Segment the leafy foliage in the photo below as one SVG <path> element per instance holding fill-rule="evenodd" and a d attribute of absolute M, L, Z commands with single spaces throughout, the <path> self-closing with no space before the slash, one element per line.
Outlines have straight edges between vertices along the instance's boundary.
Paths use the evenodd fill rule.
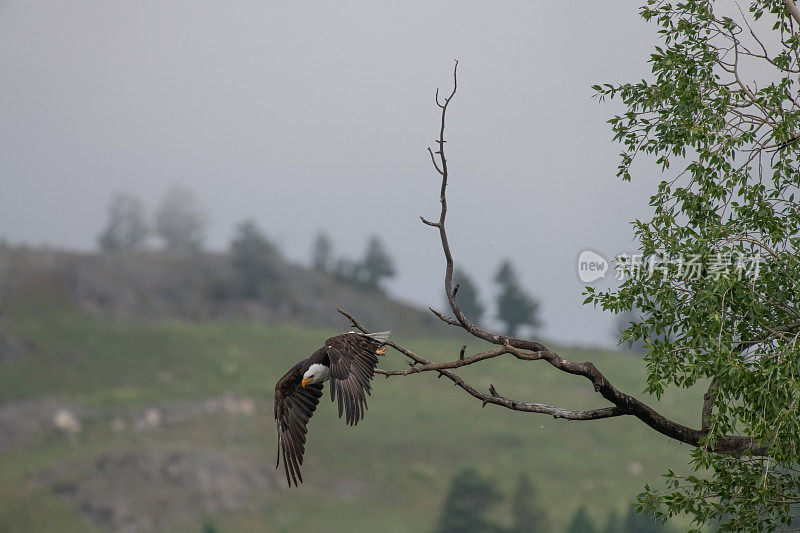
<path fill-rule="evenodd" d="M 698 475 L 685 477 L 668 472 L 666 490 L 645 489 L 639 504 L 664 516 L 686 513 L 700 525 L 717 520 L 722 531 L 771 530 L 789 522 L 791 504 L 800 500 L 800 479 L 795 466 L 800 458 L 800 419 L 797 415 L 800 392 L 800 349 L 796 343 L 800 329 L 800 202 L 794 201 L 800 182 L 798 170 L 800 109 L 795 97 L 800 58 L 798 26 L 781 2 L 754 1 L 745 12 L 722 14 L 712 1 L 663 2 L 650 0 L 641 10 L 642 17 L 658 26 L 661 43 L 650 56 L 653 79 L 619 85 L 595 85 L 599 98 L 620 98 L 628 111 L 609 120 L 615 137 L 624 147 L 617 174 L 624 180 L 632 179 L 634 160 L 643 155 L 656 162 L 664 175 L 651 199 L 653 218 L 633 222 L 644 260 L 663 258 L 663 274 L 630 276 L 618 290 L 599 293 L 587 287 L 587 301 L 617 313 L 639 307 L 643 316 L 624 331 L 625 339 L 647 342 L 648 391 L 659 395 L 670 387 L 689 387 L 699 382 L 715 384 L 709 392 L 714 406 L 707 419 L 705 444 L 691 452 Z M 724 457 L 708 450 L 718 437 L 735 433 L 753 437 L 763 452 Z M 697 276 L 686 275 L 687 258 L 695 258 L 700 265 Z M 747 258 L 751 265 L 739 269 L 741 258 Z M 744 83 L 758 76 L 759 82 Z"/>
<path fill-rule="evenodd" d="M 641 314 L 635 310 L 626 310 L 617 315 L 615 322 L 614 331 L 617 337 L 618 344 L 629 349 L 632 353 L 641 354 L 646 353 L 646 342 L 642 339 L 634 339 L 624 333 L 630 325 L 641 321 Z"/>
<path fill-rule="evenodd" d="M 624 523 L 621 528 L 617 530 L 623 533 L 663 533 L 669 531 L 668 527 L 660 520 L 644 512 L 637 512 L 636 506 L 632 505 L 628 507 L 628 511 L 624 518 Z"/>
<path fill-rule="evenodd" d="M 642 338 L 634 339 L 626 330 L 633 324 L 639 323 L 645 319 L 641 310 L 637 309 L 627 310 L 621 312 L 616 318 L 615 331 L 619 345 L 626 347 L 633 353 L 638 355 L 642 355 L 646 353 L 647 349 L 646 341 Z"/>

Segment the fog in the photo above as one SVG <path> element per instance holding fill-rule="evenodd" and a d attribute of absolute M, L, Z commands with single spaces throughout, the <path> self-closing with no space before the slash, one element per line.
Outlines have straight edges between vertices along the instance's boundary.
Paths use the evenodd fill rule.
<path fill-rule="evenodd" d="M 392 295 L 422 305 L 441 305 L 443 260 L 437 234 L 417 217 L 437 217 L 439 183 L 425 149 L 436 136 L 439 114 L 433 100 L 434 89 L 450 87 L 454 57 L 459 60 L 459 88 L 449 113 L 447 146 L 451 175 L 448 225 L 455 258 L 480 283 L 485 301 L 491 297 L 493 271 L 503 257 L 512 257 L 528 289 L 543 303 L 544 337 L 562 342 L 613 345 L 612 316 L 581 305 L 582 284 L 576 273 L 577 254 L 588 247 L 607 256 L 634 249 L 630 220 L 648 215 L 647 199 L 659 177 L 643 171 L 629 184 L 615 177 L 620 147 L 613 142 L 606 120 L 621 107 L 592 99 L 592 83 L 635 81 L 648 75 L 647 57 L 656 32 L 640 20 L 631 2 L 236 2 L 47 2 L 0 0 L 0 237 L 14 244 L 92 250 L 104 223 L 109 200 L 116 191 L 137 194 L 152 209 L 170 185 L 178 182 L 194 190 L 210 217 L 207 248 L 225 250 L 235 224 L 248 217 L 256 221 L 289 258 L 307 263 L 313 236 L 323 228 L 334 240 L 337 254 L 358 255 L 370 233 L 379 233 L 397 261 L 398 277 L 389 285 Z"/>

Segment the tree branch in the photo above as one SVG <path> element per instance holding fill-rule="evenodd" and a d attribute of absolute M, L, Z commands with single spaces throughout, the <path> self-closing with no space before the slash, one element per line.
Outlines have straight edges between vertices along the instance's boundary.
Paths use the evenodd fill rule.
<path fill-rule="evenodd" d="M 715 402 L 719 385 L 717 380 L 713 379 L 709 386 L 707 391 L 704 396 L 704 400 L 702 408 L 702 412 L 701 431 L 708 433 L 710 429 L 710 420 L 712 413 L 714 402 Z"/>
<path fill-rule="evenodd" d="M 800 25 L 800 11 L 794 1 L 795 0 L 782 0 L 787 10 L 791 16 Z"/>
<path fill-rule="evenodd" d="M 502 406 L 512 410 L 550 415 L 556 418 L 561 418 L 571 420 L 593 420 L 618 416 L 625 414 L 615 407 L 610 407 L 588 410 L 571 410 L 544 404 L 518 401 L 504 397 L 495 391 L 494 386 L 490 386 L 490 394 L 486 394 L 477 390 L 460 377 L 448 370 L 487 359 L 510 352 L 504 348 L 487 351 L 464 359 L 446 363 L 437 364 L 427 360 L 393 341 L 385 343 L 411 359 L 410 369 L 402 371 L 388 371 L 377 369 L 376 373 L 386 376 L 409 375 L 417 373 L 435 371 L 439 372 L 439 377 L 444 376 L 472 396 L 481 401 L 484 407 L 489 403 Z M 365 333 L 370 333 L 353 316 L 339 307 L 338 312 L 350 320 L 352 326 Z"/>
<path fill-rule="evenodd" d="M 436 102 L 441 109 L 441 122 L 436 151 L 429 149 L 434 168 L 441 177 L 440 199 L 441 209 L 437 223 L 421 218 L 424 224 L 438 228 L 445 264 L 445 294 L 455 318 L 450 318 L 431 308 L 434 314 L 446 323 L 463 329 L 475 337 L 500 347 L 463 358 L 463 350 L 457 360 L 435 364 L 393 341 L 386 343 L 410 359 L 410 369 L 401 371 L 376 370 L 387 378 L 426 372 L 437 372 L 486 405 L 490 403 L 514 410 L 545 414 L 571 420 L 593 420 L 624 415 L 634 416 L 656 431 L 675 440 L 699 447 L 705 442 L 707 430 L 690 428 L 667 418 L 639 400 L 616 389 L 591 361 L 576 362 L 565 359 L 537 341 L 507 337 L 484 330 L 471 322 L 460 309 L 453 287 L 454 262 L 445 227 L 447 208 L 446 192 L 449 176 L 445 147 L 446 112 L 457 90 L 457 60 L 453 72 L 453 90 L 441 103 L 437 89 Z M 543 360 L 562 372 L 583 377 L 591 381 L 595 390 L 613 406 L 583 411 L 575 411 L 544 404 L 517 401 L 500 395 L 492 385 L 488 394 L 480 392 L 451 370 L 504 355 L 511 354 L 518 359 L 528 361 Z M 714 441 L 712 451 L 720 453 L 739 453 L 748 452 L 755 455 L 765 455 L 766 449 L 751 438 L 733 435 L 720 437 Z M 349 319 L 354 327 L 363 332 L 369 332 L 343 309 L 338 311 Z M 704 420 L 709 420 L 704 406 Z"/>

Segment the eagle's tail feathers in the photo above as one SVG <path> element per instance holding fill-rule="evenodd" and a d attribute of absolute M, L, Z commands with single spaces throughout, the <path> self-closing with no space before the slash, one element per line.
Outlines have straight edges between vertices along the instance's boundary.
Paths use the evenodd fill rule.
<path fill-rule="evenodd" d="M 364 334 L 364 336 L 371 338 L 382 343 L 388 342 L 391 331 L 382 331 L 380 332 L 376 332 L 372 333 Z"/>

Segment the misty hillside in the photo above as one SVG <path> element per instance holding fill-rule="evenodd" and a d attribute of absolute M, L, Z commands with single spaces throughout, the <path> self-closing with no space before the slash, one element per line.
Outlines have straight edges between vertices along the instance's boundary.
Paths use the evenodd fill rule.
<path fill-rule="evenodd" d="M 91 315 L 121 319 L 159 320 L 169 318 L 196 320 L 247 319 L 265 322 L 292 322 L 300 324 L 326 326 L 340 329 L 349 325 L 336 309 L 341 307 L 356 314 L 364 323 L 380 327 L 390 327 L 398 331 L 436 331 L 445 328 L 430 313 L 393 300 L 380 291 L 347 285 L 326 274 L 314 271 L 275 256 L 270 259 L 273 278 L 262 289 L 258 298 L 243 297 L 237 287 L 237 273 L 228 255 L 208 252 L 122 251 L 99 253 L 81 253 L 33 248 L 0 246 L 0 312 L 7 302 L 57 297 L 69 305 Z"/>
<path fill-rule="evenodd" d="M 284 372 L 336 329 L 237 320 L 204 322 L 111 320 L 86 315 L 42 299 L 8 305 L 0 319 L 0 336 L 13 341 L 0 358 L 0 532 L 131 532 L 198 533 L 204 529 L 222 532 L 357 531 L 433 531 L 453 477 L 462 467 L 476 466 L 505 498 L 493 515 L 499 524 L 511 523 L 510 498 L 522 474 L 536 486 L 535 500 L 546 508 L 552 533 L 561 532 L 576 509 L 584 503 L 597 524 L 605 523 L 610 510 L 623 513 L 644 483 L 657 484 L 667 466 L 684 463 L 689 449 L 668 440 L 627 417 L 582 424 L 482 405 L 432 375 L 375 380 L 367 417 L 354 428 L 343 424 L 326 393 L 309 426 L 303 487 L 288 489 L 281 469 L 275 470 L 276 436 L 272 413 L 273 385 Z M 498 358 L 479 368 L 464 368 L 462 375 L 485 391 L 491 382 L 506 394 L 528 399 L 546 398 L 580 409 L 599 405 L 591 385 L 534 363 L 521 368 L 516 360 Z M 598 360 L 605 374 L 626 389 L 635 390 L 642 384 L 642 361 L 623 353 L 568 350 L 566 357 Z M 453 336 L 401 334 L 395 339 L 438 361 L 452 356 L 462 340 Z M 663 411 L 686 423 L 695 423 L 702 390 L 662 398 Z M 393 350 L 379 364 L 386 369 L 405 368 L 404 359 Z"/>
<path fill-rule="evenodd" d="M 274 256 L 265 267 L 273 274 L 256 299 L 242 297 L 240 273 L 225 253 L 151 251 L 83 253 L 0 246 L 0 496 L 0 531 L 67 531 L 194 532 L 208 526 L 217 531 L 407 531 L 407 510 L 413 507 L 415 528 L 423 532 L 434 528 L 452 479 L 462 467 L 479 466 L 503 495 L 511 495 L 520 474 L 532 479 L 549 509 L 558 501 L 559 512 L 549 512 L 552 531 L 560 531 L 578 507 L 585 504 L 598 524 L 606 520 L 609 510 L 624 511 L 643 483 L 657 483 L 666 465 L 679 464 L 687 450 L 656 436 L 629 420 L 618 419 L 592 424 L 577 424 L 486 408 L 431 375 L 375 381 L 367 418 L 355 430 L 340 423 L 330 402 L 322 402 L 310 428 L 304 487 L 290 491 L 274 462 L 276 450 L 272 410 L 273 385 L 288 368 L 348 323 L 336 312 L 337 305 L 352 311 L 370 327 L 391 327 L 395 339 L 437 360 L 446 360 L 463 343 L 480 350 L 480 343 L 463 338 L 424 311 L 394 301 L 378 291 L 355 287 Z M 497 359 L 479 369 L 464 369 L 462 374 L 484 390 L 492 384 L 517 397 L 553 399 L 579 409 L 597 404 L 591 385 L 530 364 L 521 372 L 513 361 Z M 641 383 L 642 362 L 623 353 L 570 350 L 568 357 L 598 359 L 609 376 L 633 390 Z M 696 393 L 663 398 L 664 411 L 684 417 L 697 402 Z M 392 350 L 380 364 L 387 369 L 405 368 L 405 360 Z M 512 512 L 507 501 L 493 513 L 497 523 L 510 524 Z M 308 506 L 322 501 L 322 513 L 306 513 Z"/>

